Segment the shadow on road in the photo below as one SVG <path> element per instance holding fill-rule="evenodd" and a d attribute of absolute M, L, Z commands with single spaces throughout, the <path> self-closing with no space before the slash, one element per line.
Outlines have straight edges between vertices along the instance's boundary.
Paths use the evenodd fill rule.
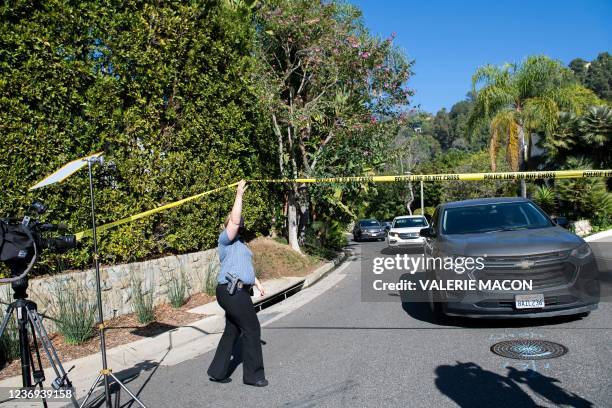
<path fill-rule="evenodd" d="M 385 247 L 379 252 L 384 255 L 408 254 L 417 255 L 421 256 L 423 253 L 423 249 L 422 245 L 413 245 L 415 246 L 393 247 Z"/>
<path fill-rule="evenodd" d="M 539 318 L 507 319 L 497 319 L 473 318 L 450 316 L 436 316 L 431 309 L 428 293 L 424 290 L 416 290 L 412 291 L 403 291 L 399 292 L 399 296 L 402 302 L 402 308 L 411 318 L 440 326 L 463 328 L 517 328 L 528 327 L 551 326 L 572 322 L 583 319 L 584 315 L 563 316 Z M 398 280 L 413 281 L 423 278 L 421 274 L 403 274 Z M 418 283 L 416 285 L 418 289 Z"/>
<path fill-rule="evenodd" d="M 346 395 L 359 387 L 358 383 L 350 379 L 345 381 L 330 384 L 330 385 L 318 389 L 314 392 L 309 392 L 306 396 L 284 403 L 282 406 L 296 408 L 309 408 L 319 406 L 327 406 L 327 403 L 337 398 L 347 397 Z"/>
<path fill-rule="evenodd" d="M 578 408 L 586 408 L 594 406 L 591 402 L 573 393 L 569 393 L 557 384 L 561 382 L 554 378 L 545 376 L 532 370 L 520 371 L 510 366 L 507 377 L 484 369 L 474 362 L 464 363 L 458 362 L 454 365 L 440 365 L 435 370 L 436 377 L 435 382 L 438 389 L 445 395 L 461 407 L 541 407 L 527 392 L 522 389 L 518 384 L 525 384 L 539 397 L 548 404 L 552 404 Z"/>
<path fill-rule="evenodd" d="M 402 302 L 402 309 L 411 317 L 418 320 L 440 326 L 463 328 L 518 328 L 529 327 L 552 326 L 580 320 L 584 318 L 579 315 L 573 316 L 564 316 L 544 318 L 516 319 L 474 319 L 452 316 L 436 317 L 432 311 L 428 302 Z"/>
<path fill-rule="evenodd" d="M 555 378 L 549 377 L 531 369 L 520 371 L 513 367 L 508 367 L 508 378 L 518 383 L 526 384 L 534 393 L 543 399 L 557 406 L 582 407 L 593 407 L 592 403 L 573 393 L 569 393 L 558 385 L 561 381 Z"/>
<path fill-rule="evenodd" d="M 145 361 L 137 364 L 133 367 L 113 373 L 125 386 L 129 388 L 129 383 L 136 379 L 145 371 L 153 370 L 145 382 L 138 390 L 129 389 L 138 396 L 158 368 L 160 364 L 146 359 Z M 127 407 L 132 406 L 133 401 L 129 395 L 125 394 L 127 401 L 121 406 L 121 391 L 125 392 L 121 388 L 114 380 L 110 379 L 110 383 L 109 387 L 111 398 L 114 402 L 114 406 L 118 407 L 122 406 Z M 96 408 L 105 406 L 105 396 L 104 389 L 101 381 L 93 395 L 89 400 L 87 406 Z"/>

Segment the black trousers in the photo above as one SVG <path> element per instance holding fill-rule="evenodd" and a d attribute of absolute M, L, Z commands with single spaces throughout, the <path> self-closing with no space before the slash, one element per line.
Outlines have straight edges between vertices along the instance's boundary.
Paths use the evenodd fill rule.
<path fill-rule="evenodd" d="M 212 362 L 208 370 L 208 376 L 218 379 L 224 379 L 231 375 L 232 364 L 236 364 L 236 354 L 241 352 L 243 361 L 243 382 L 253 383 L 265 378 L 261 341 L 261 327 L 248 291 L 241 290 L 237 291 L 232 295 L 227 294 L 226 285 L 216 287 L 217 301 L 226 312 L 226 323 L 224 332 L 221 338 Z M 243 350 L 238 349 L 239 339 Z"/>

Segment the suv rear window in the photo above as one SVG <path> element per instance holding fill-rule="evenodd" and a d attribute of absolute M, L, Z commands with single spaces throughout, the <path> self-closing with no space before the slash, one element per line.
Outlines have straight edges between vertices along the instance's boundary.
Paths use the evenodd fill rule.
<path fill-rule="evenodd" d="M 427 227 L 428 225 L 426 219 L 423 217 L 418 217 L 416 218 L 402 218 L 396 219 L 394 223 L 393 228 L 400 228 L 421 227 Z"/>
<path fill-rule="evenodd" d="M 446 234 L 457 234 L 480 233 L 488 232 L 551 227 L 553 224 L 543 212 L 533 204 L 529 202 L 514 202 L 510 203 L 495 203 L 480 205 L 462 207 L 450 208 L 445 209 L 441 222 L 442 224 L 442 231 Z"/>

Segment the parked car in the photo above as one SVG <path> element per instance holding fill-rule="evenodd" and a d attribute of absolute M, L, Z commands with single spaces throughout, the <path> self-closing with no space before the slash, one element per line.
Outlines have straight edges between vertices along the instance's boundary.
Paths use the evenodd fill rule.
<path fill-rule="evenodd" d="M 392 226 L 392 220 L 386 220 L 382 222 L 382 224 L 383 228 L 387 231 L 389 231 Z"/>
<path fill-rule="evenodd" d="M 374 219 L 364 219 L 358 221 L 355 225 L 353 229 L 353 237 L 355 241 L 369 240 L 384 240 L 386 234 L 385 230 L 378 220 Z"/>
<path fill-rule="evenodd" d="M 432 218 L 432 226 L 422 229 L 420 235 L 425 238 L 424 250 L 426 259 L 432 257 L 483 257 L 481 268 L 474 268 L 461 275 L 431 268 L 425 270 L 429 279 L 466 279 L 478 281 L 495 281 L 523 279 L 532 281 L 532 290 L 500 291 L 428 291 L 430 304 L 436 315 L 443 315 L 494 318 L 531 318 L 564 315 L 585 314 L 597 308 L 599 302 L 600 288 L 596 263 L 590 247 L 584 240 L 558 225 L 530 200 L 522 198 L 490 198 L 446 203 L 438 206 Z"/>
<path fill-rule="evenodd" d="M 409 215 L 395 217 L 389 230 L 387 236 L 387 242 L 388 246 L 393 247 L 413 245 L 422 245 L 424 242 L 424 238 L 420 236 L 420 230 L 429 226 L 429 225 L 425 217 L 421 215 L 413 216 Z"/>

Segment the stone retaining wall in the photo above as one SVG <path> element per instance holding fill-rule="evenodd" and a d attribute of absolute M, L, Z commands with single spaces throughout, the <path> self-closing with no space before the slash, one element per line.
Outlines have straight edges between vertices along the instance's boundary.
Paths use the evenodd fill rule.
<path fill-rule="evenodd" d="M 154 291 L 154 304 L 168 303 L 168 282 L 173 279 L 178 279 L 184 274 L 188 287 L 188 295 L 202 291 L 206 284 L 208 278 L 214 287 L 218 268 L 218 260 L 216 248 L 204 251 L 167 257 L 141 262 L 102 267 L 100 271 L 104 318 L 106 319 L 132 312 L 132 293 L 131 276 L 141 278 L 143 291 L 149 293 L 152 287 Z M 28 293 L 30 299 L 37 303 L 39 312 L 45 316 L 45 324 L 49 330 L 53 329 L 53 321 L 57 316 L 57 291 L 66 288 L 70 290 L 81 290 L 95 305 L 95 269 L 83 271 L 77 271 L 30 280 Z M 2 302 L 12 301 L 12 292 L 9 285 L 3 285 L 0 289 L 0 298 Z"/>

